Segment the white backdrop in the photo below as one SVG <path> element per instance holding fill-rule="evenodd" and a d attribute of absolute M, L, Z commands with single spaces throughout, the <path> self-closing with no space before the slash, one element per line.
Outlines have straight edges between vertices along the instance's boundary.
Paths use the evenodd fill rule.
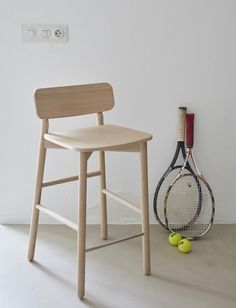
<path fill-rule="evenodd" d="M 115 123 L 154 133 L 154 139 L 149 145 L 149 169 L 150 215 L 153 222 L 152 199 L 156 184 L 172 157 L 175 147 L 178 105 L 186 105 L 196 116 L 195 155 L 199 165 L 214 190 L 216 198 L 216 222 L 236 223 L 235 189 L 236 173 L 236 144 L 235 139 L 236 83 L 236 1 L 224 0 L 118 0 L 43 0 L 39 1 L 25 0 L 1 0 L 0 20 L 1 52 L 0 56 L 1 108 L 0 132 L 1 136 L 0 151 L 0 223 L 29 223 L 37 157 L 40 122 L 35 113 L 33 102 L 33 93 L 36 88 L 43 87 L 106 81 L 113 84 L 116 102 L 115 108 L 104 115 L 106 123 Z M 120 193 L 134 201 L 139 201 L 139 162 L 137 154 L 124 154 L 112 153 L 107 155 L 107 164 L 108 188 Z M 20 28 L 21 23 L 30 23 L 69 24 L 69 42 L 65 44 L 21 43 Z M 76 214 L 76 183 L 46 189 L 42 203 L 75 220 Z M 46 178 L 50 179 L 77 174 L 77 153 L 55 151 L 50 153 L 47 162 Z M 89 223 L 98 222 L 98 179 L 89 179 Z M 131 218 L 129 211 L 109 201 L 109 220 L 114 223 L 137 222 L 137 217 Z M 90 116 L 83 118 L 69 119 L 53 122 L 51 127 L 59 129 L 94 124 L 95 116 Z M 97 166 L 95 156 L 89 164 L 91 171 Z M 42 222 L 51 222 L 42 215 Z"/>

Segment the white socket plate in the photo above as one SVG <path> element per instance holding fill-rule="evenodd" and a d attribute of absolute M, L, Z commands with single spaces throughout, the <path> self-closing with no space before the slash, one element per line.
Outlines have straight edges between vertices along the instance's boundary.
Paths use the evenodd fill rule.
<path fill-rule="evenodd" d="M 23 42 L 37 42 L 56 43 L 64 43 L 68 41 L 68 25 L 54 24 L 22 24 L 21 27 L 21 37 Z"/>

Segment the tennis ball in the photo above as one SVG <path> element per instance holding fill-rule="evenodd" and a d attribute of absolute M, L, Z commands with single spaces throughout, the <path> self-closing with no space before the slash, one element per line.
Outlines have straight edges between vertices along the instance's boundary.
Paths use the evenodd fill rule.
<path fill-rule="evenodd" d="M 173 232 L 169 235 L 168 239 L 170 244 L 174 246 L 177 246 L 179 242 L 182 238 L 181 234 L 179 233 Z"/>
<path fill-rule="evenodd" d="M 191 251 L 192 246 L 190 241 L 187 239 L 183 239 L 179 241 L 178 246 L 178 250 L 183 253 L 187 253 Z"/>

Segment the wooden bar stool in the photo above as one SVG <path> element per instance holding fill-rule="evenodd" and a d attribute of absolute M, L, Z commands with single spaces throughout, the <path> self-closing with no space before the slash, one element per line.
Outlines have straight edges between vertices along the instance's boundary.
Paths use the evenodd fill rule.
<path fill-rule="evenodd" d="M 78 280 L 77 289 L 78 295 L 81 299 L 84 297 L 85 283 L 85 256 L 86 252 L 90 251 L 123 241 L 137 237 L 142 236 L 143 256 L 143 270 L 146 275 L 150 274 L 149 218 L 148 201 L 148 181 L 147 158 L 147 142 L 153 138 L 150 134 L 114 125 L 104 125 L 103 120 L 103 112 L 112 109 L 114 105 L 113 91 L 111 85 L 104 83 L 91 84 L 39 89 L 35 91 L 35 102 L 37 115 L 42 121 L 38 164 L 33 206 L 28 255 L 29 262 L 34 259 L 35 247 L 39 215 L 40 211 L 54 218 L 60 222 L 68 226 L 77 232 L 77 250 Z M 86 248 L 86 206 L 87 178 L 96 176 L 100 176 L 100 200 L 101 222 L 101 236 L 104 240 L 108 238 L 107 222 L 106 195 L 129 207 L 141 215 L 142 221 L 142 232 L 127 237 L 112 241 L 90 248 Z M 141 209 L 127 200 L 106 189 L 105 164 L 105 158 L 104 151 L 115 151 L 136 152 L 140 152 L 141 170 L 142 195 Z M 69 182 L 79 180 L 79 194 L 78 217 L 77 224 L 52 211 L 41 204 L 41 196 L 43 187 Z M 46 151 L 52 148 L 73 150 L 80 152 L 80 160 L 79 175 L 48 182 L 43 181 Z M 49 119 L 83 115 L 97 113 L 97 126 L 58 133 L 49 132 Z M 87 163 L 90 156 L 95 151 L 99 151 L 99 163 L 100 167 L 98 171 L 87 173 Z"/>

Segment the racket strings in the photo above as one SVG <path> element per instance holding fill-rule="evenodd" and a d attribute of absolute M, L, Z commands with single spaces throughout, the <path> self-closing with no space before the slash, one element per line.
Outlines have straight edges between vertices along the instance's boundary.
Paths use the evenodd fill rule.
<path fill-rule="evenodd" d="M 164 211 L 165 221 L 171 231 L 176 231 L 181 233 L 184 237 L 193 238 L 199 237 L 206 233 L 212 223 L 213 217 L 213 199 L 211 191 L 200 177 L 193 174 L 184 174 L 170 186 L 165 197 L 164 204 Z"/>
<path fill-rule="evenodd" d="M 164 211 L 164 203 L 166 194 L 168 189 L 172 182 L 173 182 L 180 171 L 181 169 L 181 167 L 175 167 L 177 168 L 173 169 L 168 173 L 167 173 L 162 182 L 158 192 L 156 204 L 157 214 L 159 221 L 164 225 L 166 225 Z M 184 174 L 189 174 L 189 172 L 186 168 L 184 171 Z"/>

